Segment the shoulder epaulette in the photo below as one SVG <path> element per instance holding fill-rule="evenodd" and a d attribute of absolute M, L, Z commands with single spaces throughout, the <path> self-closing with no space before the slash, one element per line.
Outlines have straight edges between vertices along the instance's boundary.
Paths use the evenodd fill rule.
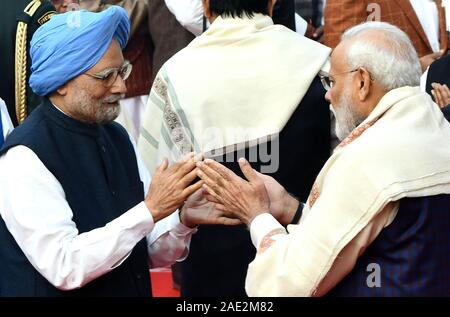
<path fill-rule="evenodd" d="M 17 20 L 18 20 L 16 35 L 15 60 L 15 92 L 16 112 L 17 120 L 19 124 L 23 122 L 27 116 L 27 99 L 26 92 L 27 82 L 26 84 L 27 76 L 27 39 L 28 25 L 31 20 L 43 3 L 39 0 L 32 0 L 26 7 Z M 47 11 L 36 22 L 41 25 L 48 21 L 56 12 L 54 11 Z"/>

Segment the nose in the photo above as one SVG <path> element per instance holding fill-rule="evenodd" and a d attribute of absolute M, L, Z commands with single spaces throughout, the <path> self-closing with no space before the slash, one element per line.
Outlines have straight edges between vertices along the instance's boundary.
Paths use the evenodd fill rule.
<path fill-rule="evenodd" d="M 121 76 L 117 76 L 116 80 L 112 86 L 111 87 L 111 93 L 116 94 L 126 94 L 127 90 L 125 81 L 123 80 Z"/>
<path fill-rule="evenodd" d="M 329 102 L 331 103 L 331 97 L 330 90 L 328 90 L 325 95 L 325 99 Z"/>

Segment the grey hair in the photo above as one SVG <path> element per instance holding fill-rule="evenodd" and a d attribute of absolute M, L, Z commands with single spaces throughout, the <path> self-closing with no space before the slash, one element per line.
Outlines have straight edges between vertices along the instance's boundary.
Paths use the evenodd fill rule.
<path fill-rule="evenodd" d="M 342 41 L 352 40 L 347 49 L 347 63 L 352 70 L 361 67 L 366 68 L 371 75 L 373 79 L 377 81 L 385 91 L 389 91 L 393 89 L 405 86 L 419 86 L 422 70 L 418 56 L 408 36 L 401 30 L 397 27 L 385 22 L 366 22 L 348 29 L 342 36 Z M 361 36 L 370 32 L 376 32 L 377 40 L 373 40 L 369 37 Z"/>

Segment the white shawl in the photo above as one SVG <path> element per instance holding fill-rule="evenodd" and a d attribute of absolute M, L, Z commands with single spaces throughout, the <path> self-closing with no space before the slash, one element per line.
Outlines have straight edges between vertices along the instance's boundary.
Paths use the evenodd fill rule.
<path fill-rule="evenodd" d="M 218 149 L 233 151 L 232 146 L 274 135 L 280 132 L 304 96 L 314 78 L 326 63 L 331 49 L 295 33 L 282 26 L 274 25 L 270 17 L 258 14 L 251 18 L 217 18 L 208 30 L 168 61 L 158 73 L 151 91 L 138 146 L 146 164 L 152 172 L 165 156 L 174 160 L 193 149 L 204 153 Z"/>

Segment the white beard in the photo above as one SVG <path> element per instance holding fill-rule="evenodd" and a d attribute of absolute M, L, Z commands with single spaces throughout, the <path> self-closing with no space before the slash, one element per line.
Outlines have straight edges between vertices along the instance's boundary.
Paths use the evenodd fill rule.
<path fill-rule="evenodd" d="M 354 113 L 353 108 L 351 102 L 350 89 L 345 89 L 340 99 L 337 104 L 337 110 L 332 106 L 330 107 L 336 119 L 335 127 L 335 131 L 336 135 L 340 141 L 344 140 L 360 123 L 364 121 L 364 119 L 359 117 Z"/>
<path fill-rule="evenodd" d="M 122 94 L 118 95 L 113 95 L 108 97 L 103 100 L 94 100 L 84 89 L 80 89 L 78 94 L 77 94 L 75 102 L 78 108 L 78 113 L 83 121 L 90 123 L 94 123 L 105 124 L 109 123 L 116 119 L 120 113 L 120 106 L 107 106 L 103 104 L 109 101 L 118 101 L 124 97 Z"/>

